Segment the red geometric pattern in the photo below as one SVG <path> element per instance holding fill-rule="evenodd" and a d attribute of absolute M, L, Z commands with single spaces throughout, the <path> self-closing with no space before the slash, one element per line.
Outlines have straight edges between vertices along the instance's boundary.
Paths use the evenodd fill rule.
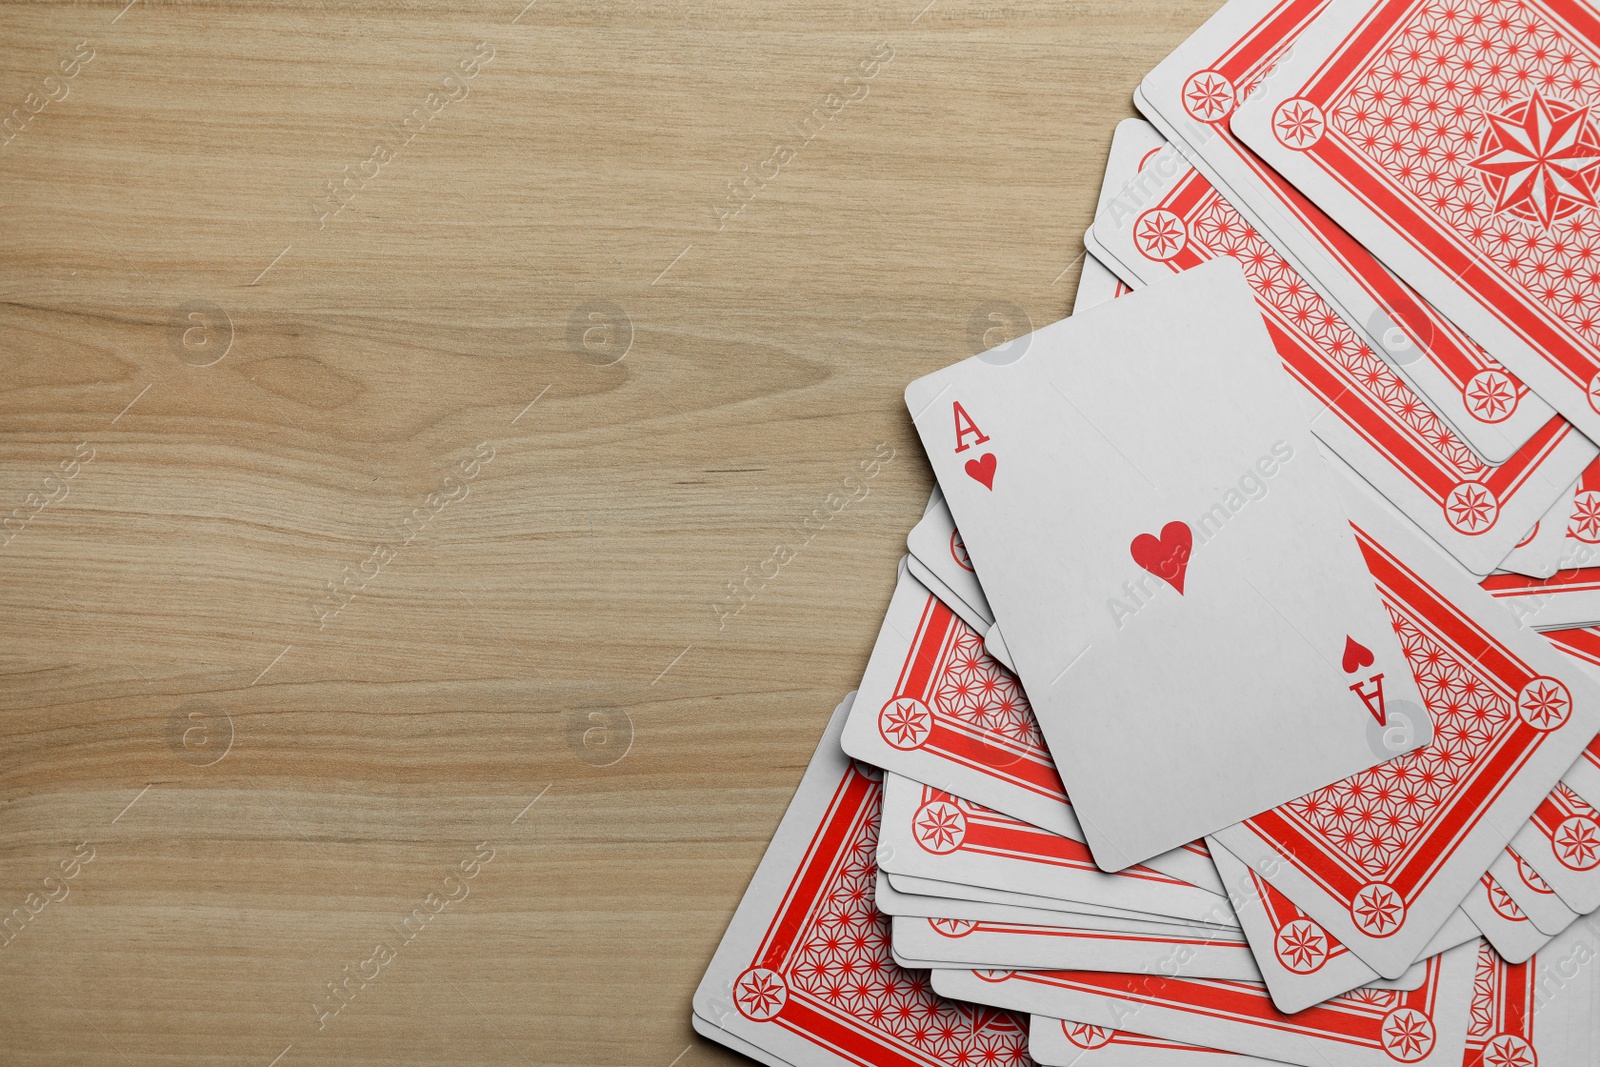
<path fill-rule="evenodd" d="M 1478 664 L 1458 657 L 1400 612 L 1394 604 L 1386 604 L 1400 643 L 1436 729 L 1433 743 L 1290 802 L 1287 808 L 1342 853 L 1349 863 L 1377 881 L 1392 873 L 1408 843 L 1424 836 L 1422 829 L 1468 786 L 1470 768 L 1488 755 L 1503 732 L 1519 721 L 1510 698 Z"/>
<path fill-rule="evenodd" d="M 1481 0 L 1443 0 L 1411 5 L 1385 46 L 1375 50 L 1330 108 L 1329 126 L 1352 151 L 1366 158 L 1504 272 L 1508 281 L 1593 346 L 1600 343 L 1600 221 L 1595 210 L 1600 141 L 1590 109 L 1600 91 L 1600 62 L 1590 50 L 1562 35 L 1536 4 Z"/>
<path fill-rule="evenodd" d="M 1463 1067 L 1536 1067 L 1537 1057 L 1530 1040 L 1533 1020 L 1532 996 L 1536 965 L 1532 959 L 1520 965 L 1508 965 L 1486 943 L 1480 949 L 1470 1005 L 1469 1023 Z"/>
<path fill-rule="evenodd" d="M 1310 348 L 1343 369 L 1373 399 L 1429 446 L 1457 483 L 1480 483 L 1490 472 L 1474 454 L 1347 324 L 1339 314 L 1213 189 L 1189 215 L 1188 241 L 1204 247 L 1211 258 L 1226 254 L 1242 264 L 1255 295 L 1287 326 L 1305 340 Z M 1487 502 L 1476 496 L 1448 514 L 1456 528 L 1472 534 L 1489 528 L 1498 512 L 1491 493 Z"/>
<path fill-rule="evenodd" d="M 802 923 L 783 961 L 768 961 L 787 988 L 787 999 L 804 998 L 850 1020 L 848 1026 L 867 1030 L 874 1041 L 888 1041 L 928 1064 L 970 1067 L 1029 1067 L 1026 1020 L 1011 1013 L 942 998 L 932 991 L 927 970 L 904 970 L 891 960 L 890 921 L 874 907 L 881 790 L 852 767 L 844 784 L 865 789 L 861 806 L 855 812 L 832 809 L 832 820 L 851 819 L 827 866 L 813 905 L 805 909 Z M 834 827 L 826 825 L 817 832 L 819 841 Z"/>
<path fill-rule="evenodd" d="M 1005 667 L 987 653 L 982 637 L 968 626 L 958 624 L 933 682 L 935 712 L 974 726 L 988 736 L 1002 738 L 1042 756 L 1049 756 L 1042 735 L 1020 683 Z"/>
<path fill-rule="evenodd" d="M 1588 871 L 1600 863 L 1600 814 L 1566 786 L 1558 783 L 1556 788 L 1557 802 L 1570 813 L 1555 828 L 1551 836 L 1552 848 L 1561 865 L 1573 870 Z"/>
<path fill-rule="evenodd" d="M 1489 904 L 1493 911 L 1508 922 L 1523 922 L 1528 921 L 1525 913 L 1512 897 L 1486 872 L 1480 880 L 1485 890 Z"/>

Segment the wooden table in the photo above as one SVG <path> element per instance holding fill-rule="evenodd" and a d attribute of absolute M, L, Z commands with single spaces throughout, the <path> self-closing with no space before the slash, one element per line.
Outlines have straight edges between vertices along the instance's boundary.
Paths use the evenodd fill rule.
<path fill-rule="evenodd" d="M 0 1061 L 9 1064 L 706 1064 L 737 1059 L 690 1033 L 690 996 L 837 700 L 859 677 L 930 478 L 900 399 L 906 381 L 1067 313 L 1108 142 L 1140 76 L 1200 23 L 1217 1 L 840 4 L 196 4 L 117 0 L 0 7 L 0 183 L 0 552 L 4 682 L 0 725 Z"/>

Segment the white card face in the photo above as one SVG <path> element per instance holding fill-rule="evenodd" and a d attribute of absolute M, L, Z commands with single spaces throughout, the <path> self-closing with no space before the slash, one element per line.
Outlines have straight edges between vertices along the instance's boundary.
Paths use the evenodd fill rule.
<path fill-rule="evenodd" d="M 1237 923 L 1225 898 L 1145 867 L 1136 867 L 1112 875 L 1098 870 L 1085 844 L 1041 829 L 915 781 L 885 771 L 883 812 L 878 863 L 890 876 L 909 875 L 1165 915 L 1208 923 Z"/>
<path fill-rule="evenodd" d="M 1330 998 L 1379 981 L 1381 977 L 1284 896 L 1213 839 L 1208 842 L 1213 859 L 1229 890 L 1229 897 L 1252 948 L 1274 1005 L 1280 1011 L 1290 1015 Z M 1414 988 L 1422 981 L 1425 968 L 1415 964 L 1405 975 L 1405 987 Z M 1468 921 L 1457 944 L 1477 938 L 1478 932 Z"/>
<path fill-rule="evenodd" d="M 1147 207 L 1115 200 L 1097 215 L 1095 230 L 1104 248 L 1122 264 L 1135 286 L 1225 258 L 1242 264 L 1283 365 L 1296 382 L 1295 394 L 1311 419 L 1312 431 L 1467 568 L 1480 575 L 1490 573 L 1561 496 L 1596 455 L 1596 447 L 1561 419 L 1550 419 L 1505 462 L 1486 466 L 1361 339 L 1346 320 L 1239 213 L 1231 201 L 1171 147 L 1147 162 L 1141 175 Z M 1137 162 L 1136 150 L 1115 143 L 1108 171 L 1124 172 Z"/>
<path fill-rule="evenodd" d="M 1400 281 L 1317 208 L 1293 192 L 1283 180 L 1233 135 L 1227 123 L 1236 106 L 1252 93 L 1326 4 L 1326 0 L 1232 0 L 1144 79 L 1135 98 L 1140 107 L 1334 306 L 1380 356 L 1429 403 L 1477 453 L 1491 463 L 1504 463 L 1554 415 L 1553 409 Z"/>
<path fill-rule="evenodd" d="M 1381 975 L 1394 976 L 1410 966 L 1600 728 L 1600 687 L 1542 638 L 1521 627 L 1457 567 L 1371 490 L 1352 477 L 1343 484 L 1345 506 L 1386 591 L 1385 596 L 1435 728 L 1436 742 L 1217 833 L 1216 838 Z M 1385 811 L 1378 829 L 1364 830 L 1365 820 L 1379 808 Z"/>
<path fill-rule="evenodd" d="M 984 969 L 1063 969 L 1168 974 L 1190 977 L 1259 981 L 1261 977 L 1244 936 L 1210 929 L 1196 931 L 1170 926 L 1124 924 L 1124 929 L 1045 927 L 1000 922 L 894 917 L 893 940 L 895 954 L 948 966 Z"/>
<path fill-rule="evenodd" d="M 942 502 L 929 509 L 907 537 L 908 550 L 930 570 L 957 596 L 992 623 L 993 613 L 947 506 Z"/>
<path fill-rule="evenodd" d="M 1313 1067 L 1392 1067 L 1396 1061 L 1433 1067 L 1459 1067 L 1465 1047 L 1481 941 L 1473 941 L 1428 960 L 1423 985 L 1408 991 L 1366 988 L 1325 1002 L 1319 1009 L 1288 1017 L 1273 1007 L 1262 984 L 1084 971 L 933 971 L 933 987 L 943 995 L 1108 1028 Z"/>
<path fill-rule="evenodd" d="M 1115 871 L 1219 829 L 1232 813 L 1244 818 L 1389 757 L 1370 743 L 1368 728 L 1390 700 L 1420 701 L 1333 488 L 1237 264 L 1221 260 L 1036 332 L 1020 361 L 1000 367 L 975 358 L 911 383 L 906 401 L 997 618 L 1098 864 Z"/>

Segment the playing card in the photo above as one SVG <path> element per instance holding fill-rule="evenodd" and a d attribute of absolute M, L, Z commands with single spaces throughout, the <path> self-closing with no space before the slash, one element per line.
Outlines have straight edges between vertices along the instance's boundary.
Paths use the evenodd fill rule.
<path fill-rule="evenodd" d="M 1537 579 L 1549 578 L 1557 572 L 1568 540 L 1568 520 L 1573 508 L 1574 498 L 1579 489 L 1579 483 L 1575 483 L 1570 489 L 1562 494 L 1546 513 L 1501 562 L 1497 566 L 1497 571 L 1505 571 Z"/>
<path fill-rule="evenodd" d="M 862 766 L 851 762 L 838 747 L 849 698 L 836 712 L 694 996 L 694 1014 L 712 1025 L 707 1035 L 718 1041 L 724 1033 L 796 1067 L 889 1063 L 911 1065 L 970 1065 L 991 1054 L 1004 1063 L 1027 1067 L 1025 1021 L 1012 1014 L 944 1000 L 930 989 L 926 972 L 904 972 L 890 958 L 888 921 L 872 905 L 880 785 Z"/>
<path fill-rule="evenodd" d="M 1486 947 L 1479 954 L 1471 992 L 1470 1017 L 1461 1064 L 1470 1067 L 1590 1067 L 1600 1049 L 1593 1014 L 1595 940 L 1592 931 L 1575 930 L 1554 943 L 1525 966 L 1511 965 Z M 1096 1026 L 1035 1015 L 1030 1018 L 1030 1051 L 1038 1063 L 1063 1067 L 1207 1067 L 1221 1061 L 1228 1067 L 1269 1062 Z"/>
<path fill-rule="evenodd" d="M 1379 976 L 1271 885 L 1212 839 L 1210 853 L 1229 890 L 1229 898 L 1255 954 L 1260 973 L 1276 1008 L 1289 1015 L 1328 999 L 1380 980 Z M 1425 957 L 1477 938 L 1479 932 L 1464 915 L 1447 924 L 1456 928 L 1424 950 Z M 1402 976 L 1410 981 L 1405 988 L 1415 988 L 1423 979 L 1424 967 L 1415 965 Z"/>
<path fill-rule="evenodd" d="M 1550 407 L 1383 266 L 1377 259 L 1279 177 L 1234 136 L 1227 123 L 1235 107 L 1252 93 L 1326 4 L 1328 0 L 1232 0 L 1142 81 L 1135 102 L 1254 226 L 1362 337 L 1478 454 L 1494 465 L 1506 461 L 1555 414 Z"/>
<path fill-rule="evenodd" d="M 1098 214 L 1095 227 L 1103 245 L 1143 282 L 1223 258 L 1242 263 L 1285 370 L 1296 380 L 1315 434 L 1468 569 L 1487 575 L 1565 492 L 1596 454 L 1596 448 L 1561 419 L 1549 419 L 1509 460 L 1486 466 L 1357 335 L 1349 325 L 1217 190 L 1174 149 L 1169 148 L 1145 167 L 1148 208 L 1141 212 L 1113 207 Z"/>
<path fill-rule="evenodd" d="M 1549 937 L 1564 931 L 1577 917 L 1578 913 L 1566 905 L 1545 880 L 1513 848 L 1509 847 L 1494 862 L 1487 873 L 1538 930 Z"/>
<path fill-rule="evenodd" d="M 1212 929 L 1190 930 L 1169 925 L 1120 923 L 1120 928 L 1074 928 L 938 918 L 894 917 L 892 931 L 894 950 L 899 956 L 969 968 L 1081 969 L 1260 981 L 1261 977 L 1244 936 Z"/>
<path fill-rule="evenodd" d="M 1551 937 L 1535 927 L 1522 909 L 1491 874 L 1487 872 L 1480 879 L 1480 884 L 1460 903 L 1461 910 L 1466 913 L 1501 957 L 1512 963 L 1524 962 L 1547 943 Z"/>
<path fill-rule="evenodd" d="M 1074 917 L 1079 914 L 1093 914 L 1172 924 L 1214 927 L 1238 932 L 1237 922 L 1211 922 L 1088 904 L 1081 902 L 994 889 L 938 880 L 880 872 L 899 900 L 928 899 L 930 905 L 906 913 L 938 916 L 937 910 L 973 902 L 1006 906 L 1017 914 L 1040 910 L 1060 913 L 1062 917 L 1044 925 L 1081 925 Z M 901 912 L 883 908 L 888 915 Z"/>
<path fill-rule="evenodd" d="M 931 785 L 1081 842 L 1084 837 L 1024 692 L 1012 673 L 988 655 L 979 634 L 903 569 L 842 739 L 846 752 L 862 760 Z M 1222 888 L 1203 846 L 1190 845 L 1150 859 L 1153 868 L 1219 894 Z"/>
<path fill-rule="evenodd" d="M 1024 925 L 1084 928 L 1094 920 L 1115 919 L 1138 924 L 1151 923 L 1205 932 L 1221 929 L 1238 933 L 1238 927 L 1217 927 L 1151 914 L 1079 903 L 1019 896 L 1002 901 L 986 901 L 947 895 L 932 896 L 899 891 L 884 872 L 880 871 L 873 894 L 879 911 L 886 915 L 944 919 L 955 919 Z M 958 887 L 956 883 L 932 883 L 928 880 L 911 879 L 913 884 L 949 886 L 960 892 L 978 887 Z M 1035 907 L 1034 901 L 1049 902 Z M 1014 902 L 1021 899 L 1028 900 L 1026 904 Z"/>
<path fill-rule="evenodd" d="M 1595 962 L 1600 946 L 1594 928 L 1585 923 L 1573 926 L 1540 949 L 1535 957 L 1520 965 L 1501 958 L 1487 947 L 1480 954 L 1474 984 L 1464 1067 L 1592 1067 L 1600 1056 L 1600 1028 L 1596 1009 L 1600 1004 Z"/>
<path fill-rule="evenodd" d="M 929 510 L 907 536 L 908 550 L 983 619 L 992 624 L 993 614 L 946 503 L 942 500 Z M 988 627 L 974 625 L 974 629 L 984 631 Z"/>
<path fill-rule="evenodd" d="M 1120 869 L 1216 830 L 1232 814 L 1247 816 L 1388 757 L 1370 744 L 1368 728 L 1392 701 L 1417 701 L 1415 687 L 1333 492 L 1332 475 L 1315 452 L 1238 266 L 1225 259 L 1037 331 L 1021 361 L 1001 367 L 973 359 L 912 383 L 906 399 L 1096 860 L 1106 870 Z"/>
<path fill-rule="evenodd" d="M 998 625 L 991 625 L 984 639 L 986 650 L 998 661 L 1014 673 L 1016 672 L 1015 663 L 1008 649 L 1005 645 L 1003 635 Z"/>
<path fill-rule="evenodd" d="M 959 596 L 915 555 L 907 554 L 902 560 L 902 569 L 907 572 L 920 584 L 952 610 L 970 627 L 981 636 L 992 626 L 992 619 L 981 614 Z"/>
<path fill-rule="evenodd" d="M 1521 574 L 1494 574 L 1485 579 L 1482 586 L 1502 601 L 1526 625 L 1539 630 L 1583 628 L 1600 623 L 1600 459 L 1589 464 L 1582 473 L 1575 492 L 1568 496 L 1569 507 L 1563 521 L 1565 532 L 1554 573 L 1542 579 Z"/>
<path fill-rule="evenodd" d="M 1291 1016 L 1275 1010 L 1262 983 L 1081 971 L 933 970 L 934 988 L 945 995 L 1098 1026 L 1313 1067 L 1392 1067 L 1394 1061 L 1456 1067 L 1464 1051 L 1480 942 L 1476 940 L 1429 959 L 1424 984 L 1411 991 L 1366 988 L 1330 1000 Z"/>
<path fill-rule="evenodd" d="M 1435 727 L 1434 743 L 1217 833 L 1216 838 L 1381 975 L 1393 977 L 1409 966 L 1577 756 L 1600 725 L 1600 693 L 1590 679 L 1498 607 L 1457 567 L 1403 523 L 1391 508 L 1352 481 L 1341 496 L 1386 603 Z"/>
<path fill-rule="evenodd" d="M 887 873 L 937 879 L 1213 923 L 1237 923 L 1224 897 L 1139 865 L 1111 875 L 1098 870 L 1085 844 L 1010 817 L 919 782 L 886 771 L 878 863 Z"/>
<path fill-rule="evenodd" d="M 1072 310 L 1072 314 L 1107 302 L 1130 291 L 1128 286 L 1119 279 L 1114 272 L 1091 254 L 1085 253 L 1084 259 Z"/>
<path fill-rule="evenodd" d="M 770 1067 L 791 1067 L 787 1062 L 724 1030 L 697 1014 L 691 1014 L 691 1023 L 694 1030 L 702 1036 L 721 1044 Z"/>
<path fill-rule="evenodd" d="M 1566 0 L 1528 0 L 1511 8 L 1497 1 L 1337 0 L 1299 38 L 1273 74 L 1231 115 L 1231 129 L 1269 164 L 1587 435 L 1600 438 L 1600 319 L 1591 308 L 1600 280 L 1589 264 L 1600 181 L 1600 135 L 1593 116 L 1600 25 L 1591 6 Z"/>
<path fill-rule="evenodd" d="M 1276 1067 L 1278 1062 L 1094 1025 L 1036 1015 L 1031 1017 L 1029 1050 L 1035 1061 L 1048 1067 Z"/>
<path fill-rule="evenodd" d="M 1600 909 L 1600 813 L 1563 783 L 1558 783 L 1511 842 L 1511 849 L 1545 881 L 1566 906 L 1581 915 Z"/>

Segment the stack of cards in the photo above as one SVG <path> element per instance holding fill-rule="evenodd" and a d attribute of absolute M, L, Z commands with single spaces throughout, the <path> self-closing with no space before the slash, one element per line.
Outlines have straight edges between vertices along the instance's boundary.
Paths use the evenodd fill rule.
<path fill-rule="evenodd" d="M 1137 87 L 1138 119 L 1117 126 L 1072 317 L 909 384 L 904 398 L 940 486 L 915 528 L 860 688 L 840 705 L 693 1001 L 696 1030 L 767 1064 L 1070 1065 L 1126 1067 L 1277 1061 L 1313 1067 L 1559 1067 L 1600 1063 L 1600 703 L 1600 351 L 1600 15 L 1564 0 L 1232 0 Z"/>

